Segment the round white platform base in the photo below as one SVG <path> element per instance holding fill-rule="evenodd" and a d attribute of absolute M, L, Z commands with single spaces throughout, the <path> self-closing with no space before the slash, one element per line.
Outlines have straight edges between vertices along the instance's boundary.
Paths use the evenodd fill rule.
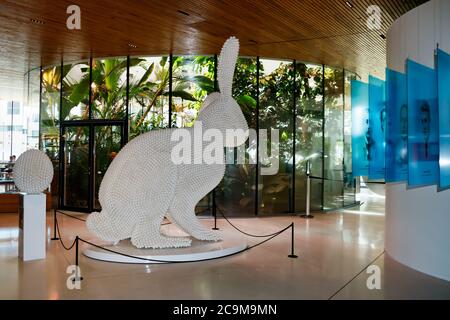
<path fill-rule="evenodd" d="M 134 264 L 151 264 L 171 262 L 176 262 L 199 261 L 225 257 L 242 251 L 248 247 L 247 242 L 241 238 L 225 239 L 219 242 L 207 242 L 192 240 L 192 246 L 188 248 L 166 249 L 139 249 L 133 246 L 129 240 L 120 241 L 117 245 L 107 245 L 103 247 L 126 255 L 136 257 L 140 259 L 125 256 L 100 249 L 96 247 L 91 247 L 83 251 L 84 255 L 92 259 L 111 262 Z"/>

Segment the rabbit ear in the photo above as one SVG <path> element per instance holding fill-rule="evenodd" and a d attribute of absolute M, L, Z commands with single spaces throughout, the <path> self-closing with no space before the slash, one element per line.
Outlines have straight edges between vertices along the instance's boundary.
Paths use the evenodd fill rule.
<path fill-rule="evenodd" d="M 221 94 L 227 96 L 231 96 L 232 92 L 232 86 L 234 73 L 237 59 L 239 51 L 239 43 L 238 39 L 234 37 L 230 37 L 224 44 L 219 57 L 218 68 L 218 78 L 219 86 Z"/>

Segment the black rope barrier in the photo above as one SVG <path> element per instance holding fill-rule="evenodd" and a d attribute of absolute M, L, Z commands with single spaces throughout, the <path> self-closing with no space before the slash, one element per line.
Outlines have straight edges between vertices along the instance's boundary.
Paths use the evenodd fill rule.
<path fill-rule="evenodd" d="M 56 216 L 56 211 L 58 211 L 70 217 L 75 218 L 77 217 L 68 215 L 60 211 L 55 209 L 55 215 L 54 219 L 55 223 L 55 229 L 59 237 L 58 239 L 65 250 L 70 252 L 75 246 L 75 264 L 77 268 L 75 280 L 83 280 L 83 278 L 78 275 L 79 261 L 79 241 L 87 244 L 102 250 L 133 259 L 154 263 L 173 264 L 188 263 L 192 263 L 216 260 L 240 254 L 260 246 L 282 234 L 289 229 L 291 229 L 291 254 L 287 256 L 290 258 L 299 258 L 294 252 L 294 237 L 295 227 L 294 223 L 279 231 L 270 235 L 253 235 L 243 231 L 233 225 L 229 219 L 225 216 L 220 209 L 221 214 L 232 227 L 238 231 L 248 236 L 258 238 L 267 238 L 265 240 L 241 250 L 221 257 L 209 258 L 198 260 L 175 261 L 165 260 L 151 259 L 133 256 L 106 248 L 81 238 L 78 235 L 70 246 L 66 246 L 63 241 L 59 226 L 58 220 Z"/>
<path fill-rule="evenodd" d="M 55 210 L 55 211 L 64 215 L 73 219 L 80 220 L 78 221 L 86 222 L 86 219 L 83 219 L 66 213 L 60 210 Z M 169 222 L 161 224 L 161 226 L 169 225 L 172 224 L 170 221 Z"/>
<path fill-rule="evenodd" d="M 250 234 L 241 230 L 232 223 L 231 222 L 224 214 L 222 210 L 218 206 L 218 209 L 220 213 L 229 224 L 236 230 L 241 233 L 250 237 L 259 238 L 267 238 L 276 235 L 281 234 L 279 233 L 286 231 L 284 230 L 271 234 L 265 235 L 256 235 Z"/>
<path fill-rule="evenodd" d="M 345 183 L 348 181 L 342 180 L 338 180 L 326 178 L 318 177 L 314 176 L 310 176 L 311 179 L 316 180 L 328 181 L 335 182 L 340 182 Z"/>
<path fill-rule="evenodd" d="M 285 231 L 295 226 L 291 224 L 277 234 L 261 242 L 254 245 L 248 247 L 237 252 L 226 255 L 221 257 L 209 258 L 198 260 L 173 261 L 165 260 L 150 259 L 146 258 L 138 257 L 115 251 L 95 244 L 89 241 L 79 238 L 79 240 L 94 247 L 98 248 L 105 251 L 120 255 L 126 257 L 143 261 L 170 264 L 192 263 L 208 261 L 216 260 L 232 256 L 248 251 L 257 247 L 273 239 Z"/>
<path fill-rule="evenodd" d="M 73 219 L 80 220 L 78 221 L 86 222 L 86 219 L 84 219 L 68 214 L 60 210 L 56 210 L 57 212 L 62 214 Z"/>
<path fill-rule="evenodd" d="M 61 239 L 60 241 L 63 247 L 67 251 L 71 251 L 75 245 L 76 249 L 76 264 L 78 267 L 78 242 L 80 241 L 90 245 L 97 248 L 116 254 L 134 259 L 152 262 L 165 263 L 188 263 L 199 262 L 204 261 L 215 260 L 239 254 L 257 247 L 273 239 L 287 230 L 292 228 L 292 234 L 294 234 L 294 223 L 291 224 L 279 232 L 275 234 L 269 238 L 263 241 L 239 251 L 228 255 L 214 258 L 209 258 L 200 260 L 180 261 L 173 261 L 150 259 L 133 256 L 112 250 L 93 243 L 76 236 L 76 238 L 70 247 L 67 247 Z M 62 237 L 59 228 L 58 223 L 57 225 L 58 233 L 60 237 Z M 291 254 L 294 250 L 292 245 L 291 250 Z"/>
<path fill-rule="evenodd" d="M 55 222 L 58 235 L 59 238 L 58 239 L 63 247 L 66 251 L 70 251 L 75 245 L 77 241 L 78 236 L 72 244 L 73 245 L 67 246 L 65 245 L 62 239 L 61 233 L 59 228 L 59 224 L 57 219 L 56 217 Z"/>

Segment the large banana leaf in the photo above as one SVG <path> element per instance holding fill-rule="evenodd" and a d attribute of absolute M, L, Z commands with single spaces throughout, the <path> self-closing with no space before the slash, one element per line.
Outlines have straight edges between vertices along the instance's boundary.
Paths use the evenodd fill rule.
<path fill-rule="evenodd" d="M 214 92 L 214 81 L 207 77 L 202 75 L 196 75 L 198 76 L 190 77 L 182 77 L 180 80 L 187 83 L 190 82 L 194 83 L 203 90 L 207 92 L 208 94 L 212 92 Z"/>
<path fill-rule="evenodd" d="M 237 102 L 240 106 L 250 110 L 252 109 L 256 109 L 257 104 L 256 100 L 252 97 L 248 95 L 242 95 L 237 98 Z"/>
<path fill-rule="evenodd" d="M 197 101 L 197 100 L 194 96 L 189 93 L 185 91 L 173 91 L 172 94 L 173 97 L 178 97 L 185 100 L 192 101 Z M 167 92 L 163 95 L 167 96 L 170 94 Z"/>
<path fill-rule="evenodd" d="M 153 72 L 154 68 L 154 63 L 152 63 L 144 74 L 140 80 L 137 85 L 138 87 L 145 83 Z"/>

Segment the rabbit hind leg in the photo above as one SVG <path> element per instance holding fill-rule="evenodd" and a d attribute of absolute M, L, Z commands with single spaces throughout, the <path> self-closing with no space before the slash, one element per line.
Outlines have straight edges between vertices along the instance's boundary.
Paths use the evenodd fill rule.
<path fill-rule="evenodd" d="M 115 243 L 119 241 L 124 239 L 129 238 L 129 233 L 126 228 L 120 227 L 113 221 L 108 213 L 103 210 L 100 212 L 94 212 L 89 215 L 86 221 L 86 225 L 89 231 L 97 236 L 101 239 L 106 241 L 110 241 Z"/>
<path fill-rule="evenodd" d="M 193 237 L 199 240 L 204 241 L 218 241 L 222 240 L 221 235 L 217 232 L 208 229 L 202 225 L 198 219 L 195 214 L 195 209 L 196 203 L 189 203 L 190 201 L 175 201 L 169 209 L 170 215 L 170 220 L 173 220 L 181 229 L 189 234 Z"/>
<path fill-rule="evenodd" d="M 164 218 L 164 212 L 152 216 L 144 215 L 143 217 L 134 227 L 131 238 L 131 242 L 138 248 L 150 248 L 154 249 L 173 248 L 180 248 L 189 247 L 191 244 L 191 239 L 186 237 L 171 237 L 165 236 L 160 233 L 160 229 L 161 223 Z"/>

